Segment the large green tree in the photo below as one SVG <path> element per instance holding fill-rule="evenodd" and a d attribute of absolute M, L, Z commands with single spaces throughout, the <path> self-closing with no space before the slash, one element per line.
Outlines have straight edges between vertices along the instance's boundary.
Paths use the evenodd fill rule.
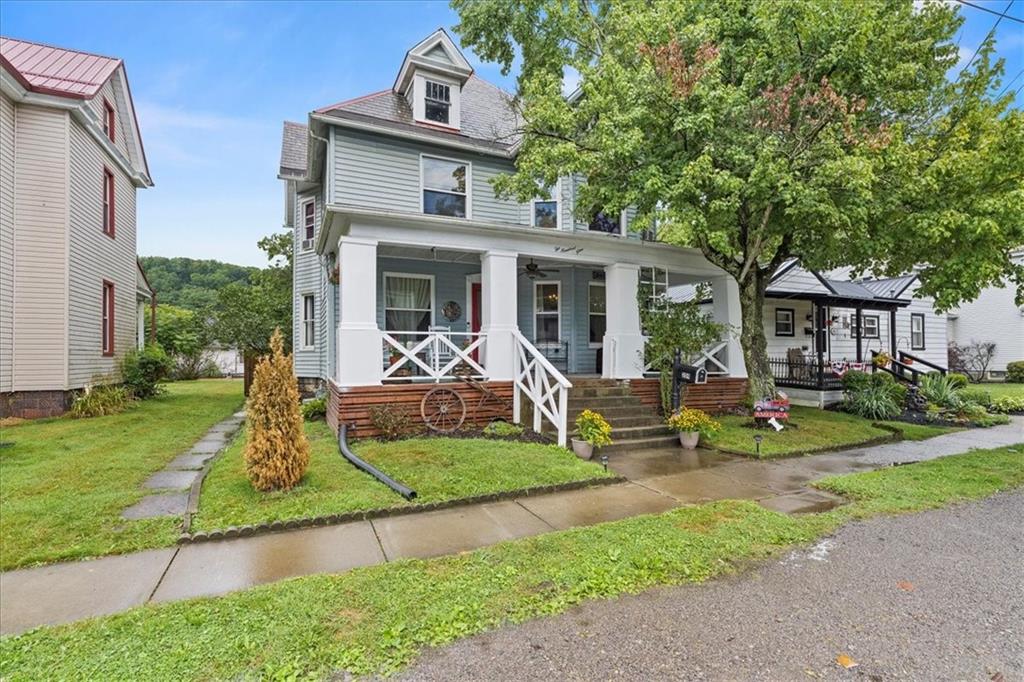
<path fill-rule="evenodd" d="M 742 311 L 742 343 L 753 395 L 763 395 L 775 389 L 767 361 L 762 315 L 765 291 L 773 271 L 788 258 L 797 258 L 815 270 L 849 264 L 860 270 L 892 275 L 920 267 L 921 294 L 934 296 L 940 308 L 949 307 L 1008 277 L 1024 286 L 1024 272 L 1010 262 L 1009 252 L 1024 243 L 1024 116 L 1011 108 L 1012 94 L 998 95 L 1002 68 L 988 39 L 970 64 L 957 74 L 956 34 L 962 22 L 955 7 L 939 2 L 917 6 L 910 0 L 453 0 L 463 44 L 509 71 L 516 62 L 520 69 L 515 101 L 524 119 L 516 173 L 495 182 L 499 191 L 525 200 L 570 172 L 587 177 L 577 205 L 615 211 L 631 204 L 639 208 L 638 226 L 658 220 L 660 240 L 695 247 L 738 281 Z M 563 80 L 578 75 L 579 87 L 572 97 L 563 96 Z"/>

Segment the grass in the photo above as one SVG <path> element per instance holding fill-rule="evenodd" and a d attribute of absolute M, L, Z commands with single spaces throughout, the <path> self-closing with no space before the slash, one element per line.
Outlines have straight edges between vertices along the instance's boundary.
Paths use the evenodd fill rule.
<path fill-rule="evenodd" d="M 988 391 L 993 399 L 1006 396 L 1020 397 L 1024 397 L 1024 383 L 989 383 L 971 384 L 969 388 L 976 388 Z"/>
<path fill-rule="evenodd" d="M 4 570 L 33 564 L 119 553 L 174 544 L 181 520 L 173 518 L 125 521 L 120 512 L 146 494 L 139 486 L 149 476 L 201 438 L 212 425 L 236 411 L 243 401 L 240 381 L 210 380 L 169 384 L 166 394 L 139 404 L 120 414 L 77 420 L 62 418 L 28 422 L 3 427 L 3 439 L 15 444 L 0 450 L 0 566 Z"/>
<path fill-rule="evenodd" d="M 548 445 L 481 439 L 420 438 L 392 442 L 362 441 L 353 446 L 354 452 L 392 477 L 414 489 L 419 497 L 410 503 L 370 476 L 360 471 L 341 457 L 334 435 L 323 422 L 310 422 L 306 430 L 311 443 L 311 464 L 301 484 L 289 492 L 265 494 L 254 491 L 246 478 L 242 453 L 244 438 L 240 436 L 214 464 L 204 483 L 198 513 L 193 520 L 193 530 L 206 530 L 278 520 L 335 514 L 376 508 L 442 501 L 541 485 L 561 483 L 609 476 L 599 465 L 578 459 L 564 449 Z"/>
<path fill-rule="evenodd" d="M 892 436 L 891 432 L 873 425 L 871 421 L 850 414 L 807 407 L 793 406 L 790 413 L 789 426 L 779 433 L 771 429 L 754 429 L 749 426 L 754 421 L 748 416 L 727 415 L 717 419 L 724 428 L 706 442 L 712 447 L 735 453 L 757 456 L 757 447 L 753 437 L 757 435 L 763 436 L 760 448 L 760 458 L 768 459 L 859 445 Z"/>
<path fill-rule="evenodd" d="M 8 680 L 136 677 L 142 660 L 149 679 L 325 678 L 343 669 L 357 674 L 390 673 L 410 663 L 422 650 L 506 624 L 561 612 L 582 601 L 639 592 L 652 586 L 701 582 L 827 534 L 851 518 L 928 509 L 1024 485 L 1024 446 L 971 453 L 913 465 L 826 479 L 820 487 L 851 496 L 853 503 L 825 513 L 790 518 L 747 501 L 724 501 L 508 542 L 463 554 L 427 560 L 408 560 L 350 571 L 341 575 L 298 578 L 221 597 L 137 608 L 122 614 L 0 639 L 0 676 Z"/>
<path fill-rule="evenodd" d="M 926 424 L 916 424 L 898 421 L 884 421 L 879 423 L 887 427 L 898 430 L 901 434 L 903 440 L 917 441 L 924 440 L 937 436 L 961 430 L 957 427 L 941 426 Z"/>

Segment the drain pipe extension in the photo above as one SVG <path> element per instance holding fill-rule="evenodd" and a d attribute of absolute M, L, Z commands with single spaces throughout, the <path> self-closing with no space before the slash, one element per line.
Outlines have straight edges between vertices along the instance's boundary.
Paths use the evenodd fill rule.
<path fill-rule="evenodd" d="M 407 500 L 411 500 L 417 498 L 417 493 L 408 487 L 396 481 L 372 465 L 361 459 L 352 452 L 348 444 L 347 437 L 348 424 L 341 424 L 338 436 L 339 448 L 342 456 L 359 469 L 369 474 L 379 480 Z"/>

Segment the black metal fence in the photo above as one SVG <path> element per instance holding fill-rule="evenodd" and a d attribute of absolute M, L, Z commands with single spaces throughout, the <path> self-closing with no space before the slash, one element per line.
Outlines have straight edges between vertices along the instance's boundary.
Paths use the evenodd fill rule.
<path fill-rule="evenodd" d="M 808 358 L 794 359 L 769 357 L 769 364 L 777 386 L 785 387 L 806 388 L 816 390 L 842 390 L 842 380 L 832 372 L 829 362 L 825 361 L 820 365 L 817 358 Z"/>

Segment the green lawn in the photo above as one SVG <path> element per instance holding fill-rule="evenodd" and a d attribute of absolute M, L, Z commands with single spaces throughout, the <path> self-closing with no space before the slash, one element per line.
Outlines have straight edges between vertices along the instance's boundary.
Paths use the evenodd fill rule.
<path fill-rule="evenodd" d="M 926 439 L 952 432 L 962 430 L 956 427 L 940 426 L 925 424 L 913 424 L 905 422 L 895 421 L 879 422 L 886 426 L 900 431 L 903 440 L 917 441 Z"/>
<path fill-rule="evenodd" d="M 139 484 L 202 437 L 211 426 L 239 409 L 243 402 L 241 382 L 230 379 L 171 383 L 165 395 L 140 403 L 121 414 L 78 420 L 63 418 L 21 423 L 3 428 L 3 439 L 15 445 L 0 449 L 0 566 L 4 570 L 31 564 L 120 553 L 175 543 L 181 519 L 171 518 L 133 521 L 122 520 L 120 513 L 144 495 Z"/>
<path fill-rule="evenodd" d="M 748 416 L 727 415 L 716 419 L 723 425 L 722 430 L 706 442 L 711 447 L 756 457 L 757 447 L 753 436 L 761 435 L 760 457 L 766 459 L 853 446 L 891 436 L 891 432 L 874 426 L 871 421 L 850 414 L 807 407 L 792 406 L 788 427 L 779 433 L 769 429 L 754 429 L 749 426 L 754 420 Z"/>
<path fill-rule="evenodd" d="M 1024 383 L 982 383 L 980 384 L 971 384 L 969 388 L 976 388 L 988 391 L 993 399 L 1005 396 L 1024 397 Z"/>
<path fill-rule="evenodd" d="M 311 444 L 310 466 L 300 485 L 288 492 L 265 494 L 254 491 L 246 478 L 242 453 L 244 437 L 239 437 L 214 464 L 204 483 L 198 513 L 193 520 L 193 530 L 209 530 L 269 521 L 334 514 L 391 506 L 435 502 L 542 485 L 609 476 L 598 464 L 580 460 L 564 449 L 554 446 L 482 439 L 419 438 L 385 443 L 369 440 L 352 445 L 354 452 L 392 477 L 414 489 L 419 496 L 412 502 L 408 502 L 372 477 L 362 472 L 342 458 L 332 431 L 322 422 L 307 423 L 307 431 Z"/>
<path fill-rule="evenodd" d="M 422 650 L 500 626 L 560 612 L 586 600 L 639 592 L 652 586 L 700 582 L 821 537 L 848 520 L 877 514 L 915 511 L 982 497 L 1024 484 L 1024 446 L 971 453 L 913 465 L 827 479 L 820 486 L 853 497 L 852 503 L 825 513 L 791 517 L 767 510 L 751 502 L 724 501 L 508 542 L 467 553 L 428 560 L 408 560 L 355 570 L 340 575 L 297 578 L 221 597 L 137 608 L 125 613 L 61 627 L 47 628 L 0 640 L 0 676 L 7 680 L 117 678 L 135 678 L 143 660 L 147 677 L 155 679 L 269 679 L 326 678 L 344 669 L 356 674 L 389 673 L 409 664 Z"/>

